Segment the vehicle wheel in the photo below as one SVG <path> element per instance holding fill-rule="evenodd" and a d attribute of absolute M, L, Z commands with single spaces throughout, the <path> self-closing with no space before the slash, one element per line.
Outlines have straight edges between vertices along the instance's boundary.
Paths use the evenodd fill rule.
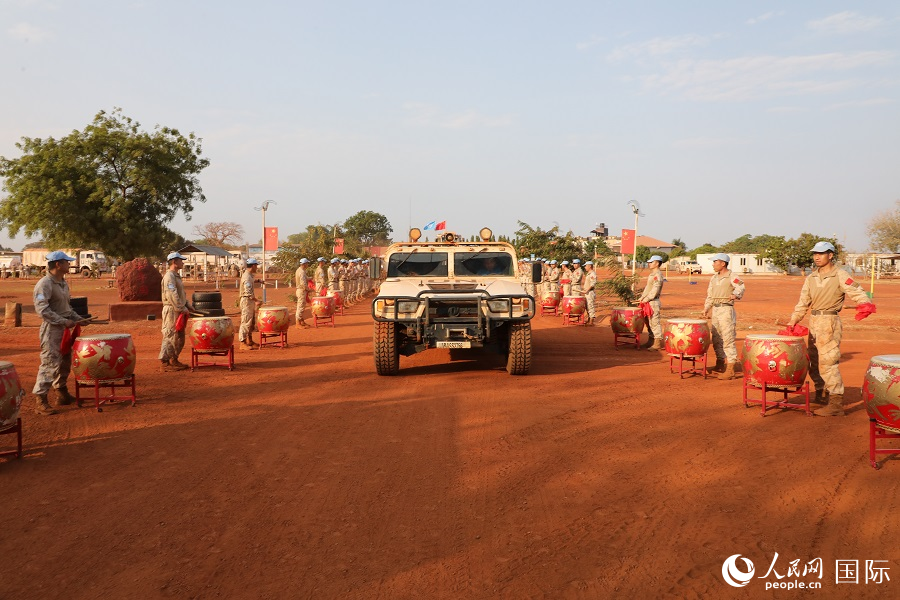
<path fill-rule="evenodd" d="M 529 371 L 530 367 L 532 350 L 531 335 L 531 325 L 529 321 L 522 323 L 511 323 L 509 327 L 509 340 L 508 345 L 507 368 L 508 373 L 512 375 L 526 375 Z"/>
<path fill-rule="evenodd" d="M 88 297 L 71 297 L 69 303 L 72 308 L 76 309 L 80 307 L 88 307 Z"/>
<path fill-rule="evenodd" d="M 192 300 L 194 303 L 201 302 L 214 302 L 221 303 L 222 297 L 221 292 L 195 292 L 192 296 Z"/>
<path fill-rule="evenodd" d="M 221 308 L 210 308 L 212 309 L 199 310 L 200 313 L 206 316 L 213 317 L 221 316 L 225 316 L 225 310 Z"/>
<path fill-rule="evenodd" d="M 201 311 L 211 309 L 218 309 L 222 308 L 222 302 L 202 301 L 195 301 L 193 304 L 194 308 Z"/>
<path fill-rule="evenodd" d="M 82 269 L 81 272 L 82 277 L 85 278 L 89 278 L 91 275 L 91 271 L 88 269 Z"/>
<path fill-rule="evenodd" d="M 399 370 L 399 352 L 398 339 L 396 328 L 396 324 L 391 322 L 376 322 L 374 332 L 374 357 L 376 370 L 379 375 L 386 376 L 396 375 Z"/>

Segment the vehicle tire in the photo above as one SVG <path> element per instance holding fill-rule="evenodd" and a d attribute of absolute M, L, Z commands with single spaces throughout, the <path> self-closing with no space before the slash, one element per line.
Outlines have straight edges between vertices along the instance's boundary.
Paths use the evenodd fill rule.
<path fill-rule="evenodd" d="M 211 308 L 203 310 L 197 310 L 205 316 L 214 317 L 221 316 L 225 316 L 225 310 L 221 308 Z"/>
<path fill-rule="evenodd" d="M 507 370 L 510 375 L 525 375 L 529 372 L 532 352 L 531 325 L 530 321 L 520 323 L 510 323 L 507 362 Z"/>
<path fill-rule="evenodd" d="M 374 330 L 374 358 L 376 370 L 379 375 L 386 376 L 396 375 L 399 370 L 399 352 L 398 337 L 396 329 L 396 324 L 392 322 L 376 322 Z"/>
<path fill-rule="evenodd" d="M 76 309 L 80 307 L 87 307 L 88 303 L 88 297 L 71 297 L 69 303 L 72 308 Z"/>
<path fill-rule="evenodd" d="M 205 302 L 216 302 L 221 303 L 222 297 L 221 292 L 196 292 L 192 294 L 192 303 Z"/>
<path fill-rule="evenodd" d="M 222 304 L 221 302 L 203 301 L 194 301 L 193 304 L 194 308 L 198 310 L 219 309 L 223 308 Z"/>
<path fill-rule="evenodd" d="M 81 276 L 84 278 L 89 278 L 91 275 L 91 271 L 88 269 L 82 269 L 81 272 Z"/>

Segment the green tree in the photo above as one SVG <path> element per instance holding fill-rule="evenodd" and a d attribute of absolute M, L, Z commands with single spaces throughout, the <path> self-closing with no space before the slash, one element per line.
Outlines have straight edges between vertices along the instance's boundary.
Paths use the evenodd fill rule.
<path fill-rule="evenodd" d="M 900 200 L 897 200 L 894 209 L 882 212 L 877 215 L 868 223 L 867 232 L 869 236 L 870 244 L 870 248 L 877 252 L 889 252 L 891 253 L 900 252 Z"/>
<path fill-rule="evenodd" d="M 764 234 L 756 237 L 746 234 L 723 245 L 720 250 L 725 253 L 748 254 L 760 254 L 764 253 L 771 243 L 783 238 Z"/>
<path fill-rule="evenodd" d="M 829 241 L 836 247 L 838 257 L 843 251 L 836 239 L 804 233 L 795 239 L 775 238 L 765 250 L 763 254 L 772 261 L 773 265 L 789 273 L 792 267 L 796 267 L 802 270 L 813 266 L 813 257 L 810 249 L 819 241 Z"/>
<path fill-rule="evenodd" d="M 343 228 L 346 236 L 358 241 L 362 246 L 383 245 L 390 243 L 390 235 L 393 230 L 387 218 L 379 213 L 363 210 L 353 215 L 344 221 Z"/>
<path fill-rule="evenodd" d="M 718 247 L 709 243 L 706 243 L 694 249 L 693 249 L 688 253 L 692 260 L 696 260 L 698 254 L 716 253 L 720 251 Z"/>
<path fill-rule="evenodd" d="M 180 210 L 188 220 L 195 201 L 206 202 L 197 176 L 210 162 L 201 156 L 201 140 L 192 133 L 185 136 L 175 129 L 157 126 L 151 133 L 141 130 L 139 123 L 126 116 L 118 108 L 109 113 L 101 111 L 83 131 L 75 131 L 60 139 L 23 138 L 17 145 L 23 156 L 15 159 L 0 157 L 0 171 L 8 197 L 0 202 L 0 223 L 13 237 L 22 229 L 28 238 L 39 232 L 51 247 L 95 247 L 126 260 L 139 256 L 155 256 L 165 244 L 170 233 L 167 226 Z"/>

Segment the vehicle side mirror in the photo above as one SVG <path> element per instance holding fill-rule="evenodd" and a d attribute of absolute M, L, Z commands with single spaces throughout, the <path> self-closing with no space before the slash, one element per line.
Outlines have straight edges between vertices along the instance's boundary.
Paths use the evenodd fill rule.
<path fill-rule="evenodd" d="M 382 267 L 383 259 L 379 257 L 373 257 L 369 259 L 369 277 L 372 279 L 380 279 L 382 275 Z"/>
<path fill-rule="evenodd" d="M 542 264 L 538 262 L 539 263 L 532 263 L 531 266 L 532 270 L 531 277 L 531 283 L 540 283 L 543 277 Z"/>

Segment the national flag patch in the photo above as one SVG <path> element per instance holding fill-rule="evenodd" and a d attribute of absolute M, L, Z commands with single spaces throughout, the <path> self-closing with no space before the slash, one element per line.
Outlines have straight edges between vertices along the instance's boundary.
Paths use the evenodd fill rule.
<path fill-rule="evenodd" d="M 847 279 L 845 282 L 846 285 L 852 285 L 854 284 L 854 280 L 851 278 L 847 278 Z"/>
<path fill-rule="evenodd" d="M 739 278 L 735 278 L 733 281 L 734 284 L 739 285 L 742 283 L 740 279 Z"/>

